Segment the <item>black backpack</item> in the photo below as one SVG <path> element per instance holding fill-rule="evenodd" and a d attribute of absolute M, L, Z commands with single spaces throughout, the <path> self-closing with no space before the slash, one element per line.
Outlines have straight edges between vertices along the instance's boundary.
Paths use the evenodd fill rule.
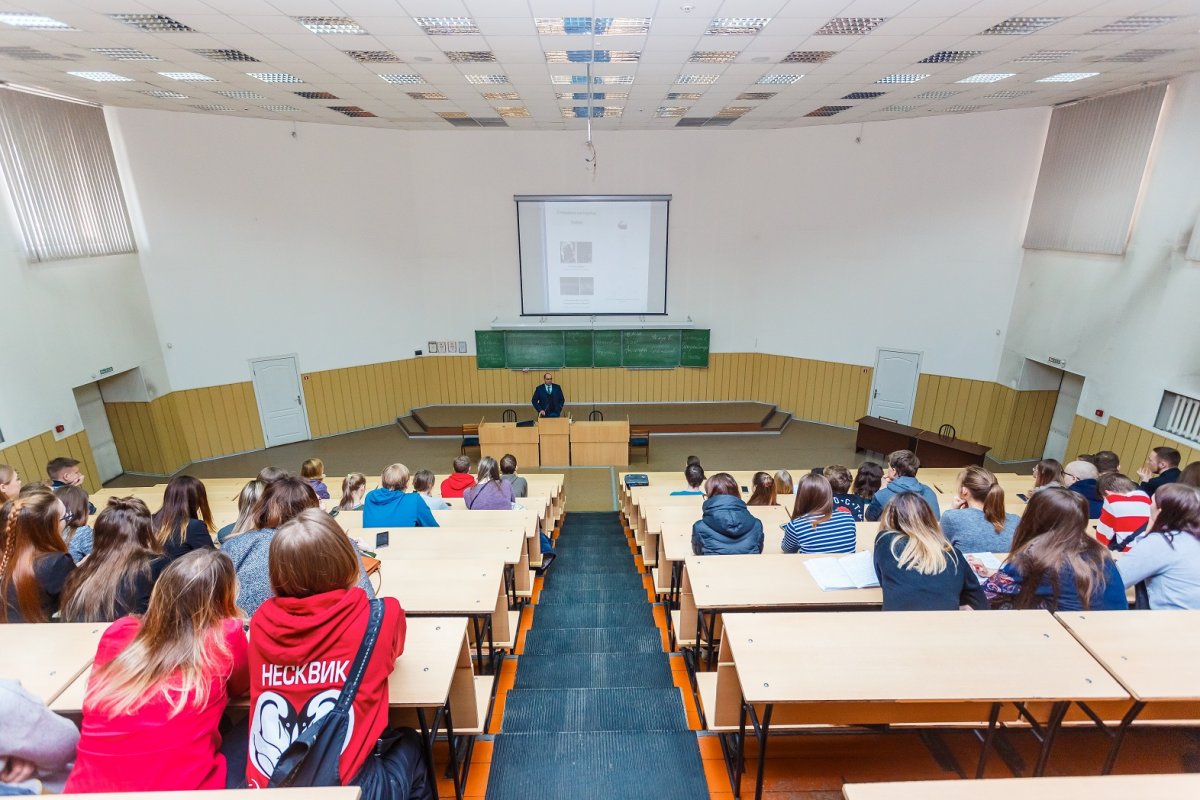
<path fill-rule="evenodd" d="M 339 786 L 343 784 L 339 774 L 339 762 L 349 727 L 349 712 L 376 643 L 384 614 L 384 602 L 379 599 L 370 600 L 370 615 L 365 635 L 353 662 L 349 676 L 333 709 L 305 729 L 298 739 L 288 746 L 279 759 L 269 781 L 268 788 Z"/>

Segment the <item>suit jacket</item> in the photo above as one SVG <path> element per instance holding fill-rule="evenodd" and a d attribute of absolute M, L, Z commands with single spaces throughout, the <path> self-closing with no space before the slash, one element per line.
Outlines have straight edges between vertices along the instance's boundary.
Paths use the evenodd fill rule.
<path fill-rule="evenodd" d="M 551 384 L 551 391 L 547 392 L 544 384 L 538 386 L 534 391 L 531 402 L 536 411 L 544 412 L 548 415 L 560 415 L 565 405 L 565 396 L 560 386 L 556 384 Z"/>

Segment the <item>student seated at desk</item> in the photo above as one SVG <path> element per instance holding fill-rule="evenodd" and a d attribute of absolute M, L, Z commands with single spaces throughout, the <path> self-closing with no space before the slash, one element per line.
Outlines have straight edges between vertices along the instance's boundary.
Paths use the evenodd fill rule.
<path fill-rule="evenodd" d="M 921 497 L 929 506 L 935 521 L 940 518 L 940 509 L 936 495 L 930 487 L 919 482 L 916 477 L 921 462 L 911 450 L 899 450 L 888 455 L 888 466 L 884 474 L 882 487 L 875 493 L 866 509 L 866 520 L 871 521 L 880 520 L 883 509 L 892 499 L 910 493 Z"/>
<path fill-rule="evenodd" d="M 688 464 L 685 468 L 683 473 L 689 489 L 683 490 L 676 490 L 671 492 L 669 496 L 699 495 L 703 495 L 704 491 L 702 487 L 706 479 L 702 466 L 698 463 L 694 464 Z"/>
<path fill-rule="evenodd" d="M 1099 474 L 1094 464 L 1088 461 L 1078 460 L 1068 463 L 1064 469 L 1065 485 L 1068 489 L 1082 496 L 1088 504 L 1089 519 L 1097 519 L 1101 513 L 1103 502 L 1097 490 L 1097 485 Z"/>
<path fill-rule="evenodd" d="M 67 457 L 57 457 L 48 462 L 46 469 L 47 475 L 50 481 L 50 488 L 56 491 L 66 486 L 82 486 L 85 477 L 79 467 L 81 462 L 75 459 Z M 89 514 L 97 513 L 95 507 L 89 504 Z"/>
<path fill-rule="evenodd" d="M 528 483 L 526 479 L 517 474 L 517 460 L 515 456 L 511 454 L 504 454 L 499 462 L 501 479 L 510 484 L 513 490 L 514 497 L 523 498 L 528 496 Z"/>
<path fill-rule="evenodd" d="M 355 472 L 349 474 L 343 479 L 341 497 L 337 506 L 330 511 L 330 515 L 336 517 L 340 511 L 358 511 L 363 509 L 367 483 L 365 474 Z"/>
<path fill-rule="evenodd" d="M 224 789 L 241 776 L 227 776 L 226 757 L 236 758 L 238 738 L 244 747 L 245 737 L 231 737 L 223 751 L 219 725 L 230 697 L 239 697 L 248 689 L 247 642 L 236 601 L 237 581 L 233 564 L 223 552 L 199 549 L 171 562 L 156 584 L 145 617 L 125 616 L 108 627 L 100 641 L 83 703 L 83 720 L 77 760 L 64 789 L 69 793 L 140 791 L 182 791 Z"/>
<path fill-rule="evenodd" d="M 95 509 L 90 502 L 86 491 L 80 486 L 65 486 L 55 491 L 65 508 L 63 535 L 69 553 L 77 565 L 93 551 L 93 529 L 88 525 L 89 509 Z"/>
<path fill-rule="evenodd" d="M 18 471 L 9 465 L 5 464 L 0 464 L 0 505 L 2 505 L 10 500 L 14 500 L 18 498 L 22 485 Z"/>
<path fill-rule="evenodd" d="M 432 490 L 436 482 L 436 476 L 429 470 L 423 469 L 414 474 L 412 480 L 413 492 L 423 500 L 431 511 L 440 510 L 447 510 L 451 508 L 450 504 L 441 498 L 432 495 Z"/>
<path fill-rule="evenodd" d="M 770 506 L 777 505 L 777 494 L 774 479 L 769 473 L 760 471 L 754 474 L 751 484 L 752 488 L 751 495 L 747 502 L 747 506 Z"/>
<path fill-rule="evenodd" d="M 479 460 L 477 482 L 466 490 L 463 496 L 465 508 L 469 510 L 511 510 L 515 501 L 512 485 L 501 479 L 499 467 L 495 459 L 489 456 L 484 456 Z"/>
<path fill-rule="evenodd" d="M 323 461 L 317 458 L 311 458 L 303 462 L 300 473 L 301 477 L 307 481 L 314 490 L 319 500 L 326 500 L 330 499 L 328 487 L 324 482 L 325 472 Z"/>
<path fill-rule="evenodd" d="M 290 477 L 290 473 L 281 468 L 273 466 L 268 466 L 261 469 L 257 476 L 257 480 L 261 482 L 265 485 L 268 485 L 284 478 Z"/>
<path fill-rule="evenodd" d="M 1160 487 L 1154 495 L 1151 516 L 1146 533 L 1135 539 L 1129 552 L 1120 557 L 1118 569 L 1126 587 L 1145 581 L 1145 592 L 1138 591 L 1138 607 L 1154 609 L 1200 609 L 1200 490 L 1177 483 Z"/>
<path fill-rule="evenodd" d="M 869 504 L 881 487 L 884 472 L 882 466 L 872 461 L 866 461 L 859 466 L 850 490 L 852 494 L 862 499 L 865 504 Z"/>
<path fill-rule="evenodd" d="M 70 765 L 75 759 L 79 732 L 71 721 L 50 711 L 42 700 L 24 689 L 19 681 L 0 678 L 0 795 L 35 795 L 60 792 Z"/>
<path fill-rule="evenodd" d="M 1142 482 L 1139 487 L 1148 494 L 1153 497 L 1158 488 L 1176 482 L 1181 474 L 1179 467 L 1181 460 L 1181 453 L 1172 447 L 1155 447 L 1150 453 L 1144 465 L 1136 471 Z"/>
<path fill-rule="evenodd" d="M 60 598 L 64 585 L 75 567 L 62 536 L 64 506 L 53 491 L 42 487 L 26 488 L 21 497 L 4 505 L 0 512 L 0 533 L 3 537 L 3 551 L 0 555 L 0 589 L 6 601 L 0 616 L 0 622 L 10 623 L 31 622 L 48 622 L 59 609 Z"/>
<path fill-rule="evenodd" d="M 1007 552 L 1011 549 L 1014 533 L 1021 517 L 1006 512 L 1004 490 L 991 472 L 980 466 L 971 465 L 958 474 L 957 491 L 952 508 L 943 512 L 940 522 L 943 533 L 949 541 L 965 553 L 992 553 Z"/>
<path fill-rule="evenodd" d="M 1096 539 L 1112 551 L 1127 551 L 1135 537 L 1145 531 L 1150 518 L 1152 503 L 1151 497 L 1139 489 L 1136 484 L 1124 475 L 1109 472 L 1100 476 L 1097 483 L 1097 491 L 1104 500 L 1096 528 Z"/>
<path fill-rule="evenodd" d="M 192 476 L 183 475 L 172 478 L 165 489 L 162 508 L 154 515 L 156 535 L 163 552 L 169 559 L 174 559 L 194 550 L 214 548 L 212 536 L 215 528 L 204 484 Z"/>
<path fill-rule="evenodd" d="M 68 622 L 110 622 L 130 614 L 144 614 L 147 610 L 154 585 L 170 561 L 158 551 L 149 510 L 143 501 L 135 498 L 110 498 L 106 508 L 101 511 L 96 520 L 93 553 L 68 578 L 62 597 L 62 620 Z"/>
<path fill-rule="evenodd" d="M 1014 608 L 1042 608 L 1051 611 L 1117 610 L 1129 608 L 1121 577 L 1107 549 L 1087 534 L 1087 504 L 1080 495 L 1061 488 L 1048 488 L 1031 498 L 1016 530 L 1010 552 L 1002 568 L 985 581 L 984 588 L 990 598 L 1010 597 Z"/>
<path fill-rule="evenodd" d="M 865 514 L 866 506 L 869 501 L 851 492 L 852 477 L 849 469 L 842 465 L 832 465 L 824 468 L 822 474 L 830 483 L 834 508 L 849 513 L 853 518 L 855 522 L 865 521 Z"/>
<path fill-rule="evenodd" d="M 1195 488 L 1200 488 L 1200 461 L 1196 461 L 1190 463 L 1183 469 L 1177 482 L 1183 485 Z"/>
<path fill-rule="evenodd" d="M 794 507 L 791 520 L 782 526 L 783 536 L 781 548 L 784 553 L 854 553 L 856 548 L 856 530 L 854 518 L 849 512 L 834 508 L 834 498 L 830 482 L 822 475 L 809 473 L 801 478 L 796 488 Z"/>
<path fill-rule="evenodd" d="M 779 470 L 772 476 L 775 483 L 777 494 L 794 494 L 794 483 L 791 474 L 786 470 Z"/>
<path fill-rule="evenodd" d="M 363 527 L 383 527 L 387 526 L 404 527 L 438 527 L 438 523 L 432 514 L 428 505 L 419 495 L 406 492 L 410 476 L 409 470 L 405 465 L 397 463 L 386 467 L 381 476 L 381 487 L 370 492 L 366 496 L 363 507 Z"/>
<path fill-rule="evenodd" d="M 762 522 L 751 514 L 741 497 L 738 483 L 730 474 L 722 472 L 711 476 L 707 481 L 707 496 L 702 506 L 702 518 L 693 524 L 692 541 L 693 552 L 697 555 L 760 554 L 763 549 L 764 536 Z"/>
<path fill-rule="evenodd" d="M 987 609 L 988 602 L 975 573 L 960 551 L 944 537 L 928 503 L 917 492 L 900 493 L 885 506 L 874 548 L 874 566 L 881 585 L 884 611 L 951 610 L 967 607 L 978 609 Z"/>
<path fill-rule="evenodd" d="M 419 735 L 410 729 L 388 729 L 389 690 L 387 681 L 404 649 L 407 619 L 396 598 L 373 600 L 356 585 L 360 570 L 358 555 L 337 523 L 317 509 L 306 510 L 278 530 L 270 547 L 270 581 L 274 596 L 259 608 L 250 622 L 250 690 L 249 751 L 245 777 L 250 788 L 266 788 L 282 754 L 314 716 L 331 709 L 346 686 L 351 666 L 369 633 L 376 635 L 350 709 L 351 724 L 341 750 L 338 773 L 344 785 L 376 786 L 391 781 L 397 798 L 430 797 Z M 363 800 L 375 800 L 368 792 Z"/>
<path fill-rule="evenodd" d="M 246 483 L 237 496 L 238 516 L 236 520 L 218 530 L 216 535 L 218 543 L 223 543 L 232 536 L 243 533 L 251 528 L 254 509 L 265 488 L 265 484 L 257 478 Z"/>
<path fill-rule="evenodd" d="M 1064 487 L 1066 479 L 1063 473 L 1063 466 L 1057 459 L 1042 459 L 1034 466 L 1032 471 L 1034 483 L 1030 491 L 1030 495 L 1048 487 Z"/>
<path fill-rule="evenodd" d="M 470 458 L 464 455 L 454 458 L 453 465 L 454 472 L 441 482 L 440 493 L 443 498 L 461 498 L 467 488 L 474 485 L 475 480 L 470 474 Z"/>

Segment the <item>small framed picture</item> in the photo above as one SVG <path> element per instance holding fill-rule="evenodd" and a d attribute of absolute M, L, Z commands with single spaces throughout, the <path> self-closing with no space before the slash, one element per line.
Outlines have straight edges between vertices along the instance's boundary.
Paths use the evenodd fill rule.
<path fill-rule="evenodd" d="M 457 342 L 453 341 L 446 342 L 448 349 L 448 353 L 457 353 L 458 351 Z"/>
<path fill-rule="evenodd" d="M 427 352 L 431 354 L 435 354 L 439 352 L 439 346 L 437 342 L 433 341 L 429 341 L 428 344 Z"/>
<path fill-rule="evenodd" d="M 457 351 L 461 354 L 465 354 L 468 353 L 467 342 L 465 341 L 459 341 L 458 344 L 459 350 Z"/>

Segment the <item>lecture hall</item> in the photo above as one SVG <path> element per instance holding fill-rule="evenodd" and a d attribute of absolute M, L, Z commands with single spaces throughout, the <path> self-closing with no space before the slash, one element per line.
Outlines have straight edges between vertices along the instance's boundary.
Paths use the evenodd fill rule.
<path fill-rule="evenodd" d="M 620 800 L 1192 799 L 1200 790 L 1200 0 L 0 0 L 0 353 L 0 795 L 91 794 L 98 798 L 369 800 L 588 798 Z"/>

